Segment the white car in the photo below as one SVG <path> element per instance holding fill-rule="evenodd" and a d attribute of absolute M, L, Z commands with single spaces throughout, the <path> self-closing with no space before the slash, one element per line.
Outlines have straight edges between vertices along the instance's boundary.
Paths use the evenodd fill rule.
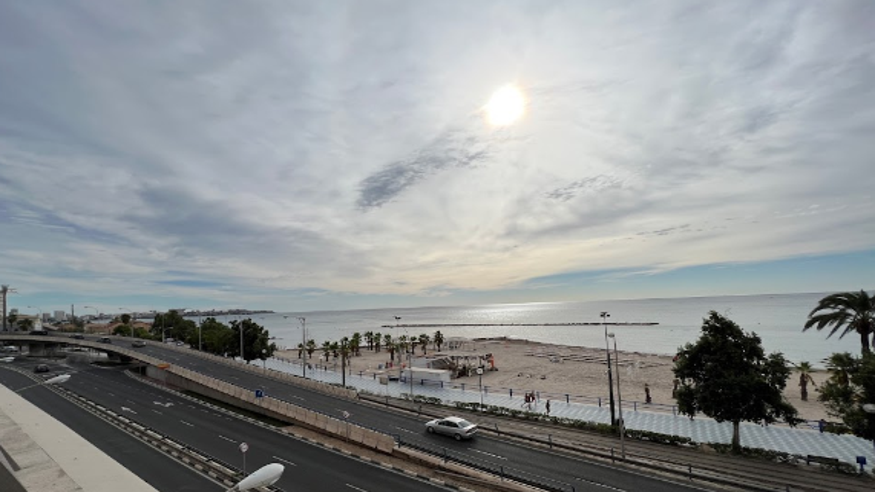
<path fill-rule="evenodd" d="M 478 432 L 478 426 L 464 419 L 457 417 L 452 416 L 431 420 L 425 424 L 427 432 L 442 434 L 454 437 L 458 441 L 471 438 Z"/>

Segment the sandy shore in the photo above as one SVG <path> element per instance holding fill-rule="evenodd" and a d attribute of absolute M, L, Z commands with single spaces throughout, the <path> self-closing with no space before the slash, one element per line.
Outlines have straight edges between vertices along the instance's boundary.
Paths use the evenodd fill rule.
<path fill-rule="evenodd" d="M 604 349 L 545 344 L 520 340 L 477 340 L 463 341 L 460 347 L 450 350 L 445 344 L 440 353 L 447 355 L 468 355 L 473 358 L 492 353 L 496 370 L 483 373 L 483 385 L 488 386 L 490 392 L 507 392 L 512 388 L 515 396 L 530 391 L 538 392 L 542 399 L 565 399 L 566 394 L 576 397 L 607 399 L 607 379 Z M 672 361 L 670 356 L 630 352 L 619 352 L 621 390 L 625 407 L 637 401 L 640 410 L 645 403 L 645 383 L 649 386 L 653 404 L 674 405 L 671 395 L 673 384 Z M 825 407 L 818 401 L 816 389 L 809 384 L 809 401 L 801 401 L 798 372 L 794 371 L 783 394 L 799 412 L 800 417 L 809 420 L 829 419 Z M 389 354 L 384 350 L 378 353 L 362 348 L 361 355 L 351 358 L 352 372 L 374 372 L 389 361 Z M 476 386 L 479 380 L 477 375 L 454 379 L 453 382 Z M 289 350 L 275 354 L 286 359 L 298 360 L 297 350 Z M 811 374 L 817 386 L 829 376 L 822 370 Z M 430 345 L 426 355 L 431 356 L 438 352 Z M 334 366 L 334 358 L 329 358 L 328 366 Z M 319 357 L 323 351 L 317 350 L 313 357 Z M 422 353 L 418 347 L 417 356 Z"/>

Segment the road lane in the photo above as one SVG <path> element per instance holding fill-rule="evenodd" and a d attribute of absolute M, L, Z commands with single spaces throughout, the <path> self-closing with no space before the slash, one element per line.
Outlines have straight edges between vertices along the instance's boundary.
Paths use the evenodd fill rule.
<path fill-rule="evenodd" d="M 170 458 L 144 443 L 116 428 L 56 394 L 47 388 L 38 386 L 22 391 L 20 395 L 62 423 L 93 444 L 102 451 L 158 490 L 186 492 L 221 491 L 227 490 L 206 477 Z M 14 390 L 33 385 L 33 381 L 25 376 L 0 366 L 0 383 Z M 122 483 L 119 490 L 123 490 Z"/>
<path fill-rule="evenodd" d="M 124 406 L 138 412 L 128 417 L 159 432 L 170 436 L 237 468 L 243 468 L 243 458 L 238 445 L 245 441 L 249 447 L 246 457 L 247 470 L 251 471 L 270 462 L 277 461 L 294 464 L 276 485 L 286 490 L 305 490 L 309 492 L 336 491 L 353 486 L 365 490 L 443 491 L 447 489 L 380 467 L 372 465 L 236 418 L 137 381 L 115 369 L 78 367 L 77 376 L 64 384 L 66 388 L 116 411 Z M 161 416 L 151 411 L 152 407 L 161 408 Z M 109 392 L 115 393 L 116 397 L 109 397 Z"/>

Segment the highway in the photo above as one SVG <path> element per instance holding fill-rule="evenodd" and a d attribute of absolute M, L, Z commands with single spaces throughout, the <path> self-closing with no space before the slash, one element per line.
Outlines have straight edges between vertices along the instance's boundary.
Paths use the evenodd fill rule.
<path fill-rule="evenodd" d="M 316 411 L 339 418 L 344 411 L 350 414 L 349 420 L 360 425 L 398 436 L 405 442 L 441 453 L 445 452 L 464 457 L 466 461 L 479 463 L 492 469 L 514 470 L 541 483 L 563 483 L 573 485 L 577 491 L 604 491 L 606 487 L 619 491 L 647 490 L 657 492 L 701 490 L 697 487 L 644 475 L 559 453 L 527 448 L 517 443 L 493 438 L 482 434 L 471 441 L 457 442 L 444 436 L 430 435 L 424 432 L 424 420 L 353 401 L 337 398 L 291 384 L 263 377 L 233 366 L 208 360 L 189 353 L 158 345 L 149 345 L 136 350 L 178 365 L 251 390 L 262 389 L 270 396 Z"/>
<path fill-rule="evenodd" d="M 77 433 L 156 489 L 163 491 L 196 492 L 213 491 L 222 491 L 226 489 L 210 479 L 174 460 L 146 444 L 116 428 L 58 395 L 46 387 L 37 386 L 22 391 L 20 395 Z M 5 364 L 0 366 L 0 383 L 13 390 L 17 390 L 35 384 L 32 380 L 19 373 L 6 369 Z M 36 364 L 36 360 L 31 364 L 20 364 L 29 368 Z M 58 364 L 49 364 L 57 369 Z"/>
<path fill-rule="evenodd" d="M 368 492 L 384 490 L 427 491 L 439 491 L 448 489 L 390 470 L 376 466 L 234 417 L 210 407 L 143 383 L 124 374 L 123 369 L 73 364 L 73 377 L 64 384 L 64 388 L 90 399 L 160 433 L 170 436 L 237 468 L 243 468 L 243 455 L 239 449 L 240 443 L 247 442 L 246 470 L 250 472 L 268 463 L 278 462 L 286 466 L 286 471 L 275 485 L 285 490 L 304 490 L 309 492 L 348 491 Z M 159 490 L 185 490 L 170 487 Z"/>

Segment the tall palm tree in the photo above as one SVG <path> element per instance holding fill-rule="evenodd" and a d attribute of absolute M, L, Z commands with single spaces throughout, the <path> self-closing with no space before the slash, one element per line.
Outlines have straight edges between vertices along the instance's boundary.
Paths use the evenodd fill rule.
<path fill-rule="evenodd" d="M 436 331 L 436 332 L 433 339 L 438 351 L 440 351 L 441 347 L 444 342 L 444 338 L 443 334 L 439 331 Z"/>
<path fill-rule="evenodd" d="M 368 331 L 364 333 L 364 339 L 367 345 L 368 350 L 373 350 L 374 346 L 373 347 L 374 341 L 374 334 L 372 331 Z"/>
<path fill-rule="evenodd" d="M 852 332 L 859 333 L 863 353 L 870 353 L 870 342 L 869 338 L 875 331 L 875 297 L 871 297 L 862 289 L 859 293 L 849 292 L 832 294 L 820 300 L 818 306 L 811 311 L 803 329 L 804 332 L 813 326 L 819 331 L 825 327 L 833 326 L 827 338 L 843 329 L 839 339 Z"/>
<path fill-rule="evenodd" d="M 418 339 L 421 346 L 423 355 L 425 355 L 426 354 L 427 346 L 430 341 L 430 339 L 429 335 L 425 334 L 421 334 Z"/>
<path fill-rule="evenodd" d="M 321 349 L 323 354 L 322 354 L 325 359 L 326 364 L 327 363 L 329 359 L 329 355 L 331 350 L 331 342 L 327 340 L 325 340 L 322 344 Z"/>
<path fill-rule="evenodd" d="M 375 352 L 380 352 L 381 344 L 383 338 L 381 334 L 381 333 L 378 332 L 374 334 L 374 346 Z"/>
<path fill-rule="evenodd" d="M 352 354 L 356 356 L 360 356 L 360 350 L 362 338 L 361 334 L 359 332 L 355 332 L 349 340 L 349 348 Z"/>
<path fill-rule="evenodd" d="M 799 383 L 801 399 L 803 401 L 808 401 L 808 391 L 807 389 L 809 382 L 816 387 L 816 383 L 811 375 L 812 367 L 810 363 L 806 361 L 803 361 L 796 365 L 796 366 L 799 371 L 800 375 Z"/>

